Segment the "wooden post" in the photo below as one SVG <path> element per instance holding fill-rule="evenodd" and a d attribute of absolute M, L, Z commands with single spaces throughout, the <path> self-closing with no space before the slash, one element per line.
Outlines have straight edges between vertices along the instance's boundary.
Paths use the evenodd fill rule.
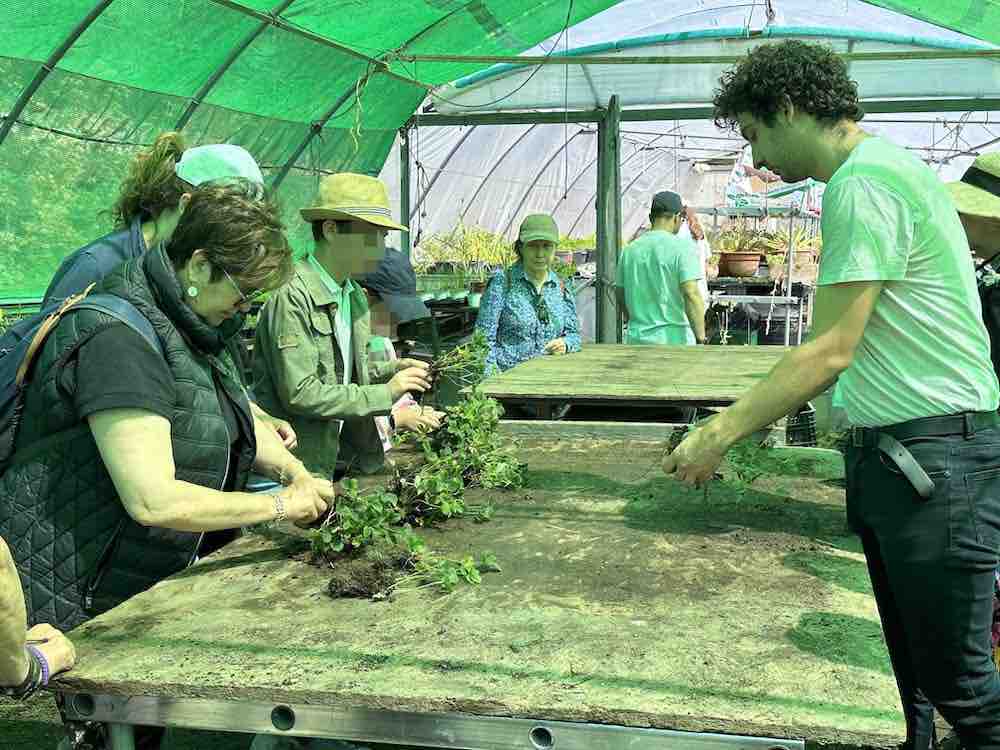
<path fill-rule="evenodd" d="M 596 339 L 598 343 L 620 343 L 622 330 L 621 315 L 617 307 L 614 287 L 618 255 L 621 243 L 620 129 L 621 112 L 618 96 L 614 95 L 610 100 L 608 110 L 598 124 L 598 188 L 596 206 L 597 222 Z"/>
<path fill-rule="evenodd" d="M 409 126 L 404 126 L 399 130 L 400 144 L 400 222 L 408 226 L 411 212 L 410 203 L 411 205 L 410 183 L 411 173 L 410 165 Z M 411 252 L 411 234 L 407 231 L 400 231 L 400 251 L 409 258 Z"/>

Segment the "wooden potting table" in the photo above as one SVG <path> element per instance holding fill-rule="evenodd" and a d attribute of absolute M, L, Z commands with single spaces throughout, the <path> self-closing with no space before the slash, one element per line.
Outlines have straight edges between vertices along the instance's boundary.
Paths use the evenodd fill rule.
<path fill-rule="evenodd" d="M 776 346 L 635 346 L 608 344 L 584 345 L 580 352 L 559 356 L 544 356 L 535 358 L 485 380 L 482 387 L 485 393 L 505 403 L 531 406 L 540 410 L 544 418 L 550 418 L 553 409 L 563 404 L 633 407 L 707 407 L 728 405 L 736 400 L 767 374 L 788 349 Z"/>
<path fill-rule="evenodd" d="M 749 488 L 713 483 L 707 495 L 664 477 L 658 469 L 662 443 L 628 438 L 617 424 L 604 436 L 592 425 L 586 437 L 560 437 L 553 427 L 541 441 L 518 437 L 519 450 L 529 466 L 527 488 L 513 491 L 470 491 L 468 502 L 495 502 L 494 520 L 480 524 L 461 519 L 421 533 L 431 549 L 450 558 L 493 551 L 503 570 L 445 596 L 425 588 L 397 594 L 390 602 L 329 598 L 330 570 L 308 564 L 300 531 L 284 526 L 249 535 L 72 632 L 78 666 L 56 682 L 72 718 L 109 722 L 114 750 L 132 750 L 132 725 L 156 725 L 481 750 L 655 750 L 803 750 L 814 747 L 888 747 L 902 740 L 903 723 L 862 556 L 845 527 L 842 490 L 823 480 L 843 473 L 839 455 L 813 449 L 776 449 L 798 451 L 791 477 L 763 477 Z"/>

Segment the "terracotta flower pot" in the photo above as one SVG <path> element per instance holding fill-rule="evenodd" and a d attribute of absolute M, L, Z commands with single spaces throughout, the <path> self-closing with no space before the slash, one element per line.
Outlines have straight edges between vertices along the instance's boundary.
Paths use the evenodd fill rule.
<path fill-rule="evenodd" d="M 719 265 L 719 277 L 751 277 L 755 275 L 760 262 L 760 254 L 756 252 L 729 252 L 720 254 Z"/>

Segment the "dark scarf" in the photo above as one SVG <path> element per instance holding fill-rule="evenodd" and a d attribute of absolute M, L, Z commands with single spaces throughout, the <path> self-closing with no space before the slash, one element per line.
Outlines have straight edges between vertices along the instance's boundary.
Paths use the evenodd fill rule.
<path fill-rule="evenodd" d="M 187 340 L 197 349 L 207 354 L 217 356 L 226 346 L 227 340 L 239 331 L 243 323 L 243 316 L 239 316 L 218 327 L 209 326 L 183 299 L 184 291 L 163 245 L 161 244 L 145 253 L 142 260 L 143 268 L 149 281 L 157 305 L 168 317 Z"/>

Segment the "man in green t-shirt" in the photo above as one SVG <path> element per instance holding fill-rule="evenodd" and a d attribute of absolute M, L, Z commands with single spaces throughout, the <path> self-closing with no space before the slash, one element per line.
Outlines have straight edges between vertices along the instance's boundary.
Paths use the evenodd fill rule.
<path fill-rule="evenodd" d="M 691 239 L 679 237 L 677 233 L 684 218 L 684 206 L 680 196 L 674 192 L 664 191 L 654 195 L 649 214 L 651 229 L 623 249 L 617 268 L 616 291 L 619 309 L 623 310 L 627 324 L 626 344 L 692 345 L 705 343 L 705 304 L 698 283 L 704 276 L 697 247 Z"/>
<path fill-rule="evenodd" d="M 744 398 L 697 429 L 664 460 L 664 471 L 690 483 L 706 481 L 734 442 L 789 413 L 836 380 L 852 427 L 847 463 L 847 519 L 861 539 L 906 719 L 908 749 L 925 750 L 934 742 L 933 707 L 940 711 L 968 750 L 1000 748 L 1000 679 L 989 654 L 993 580 L 1000 540 L 1000 436 L 997 419 L 998 393 L 966 238 L 946 188 L 926 165 L 902 148 L 862 131 L 856 83 L 848 77 L 846 65 L 830 48 L 796 41 L 757 46 L 737 67 L 724 75 L 714 103 L 717 123 L 739 129 L 752 146 L 755 166 L 765 165 L 790 183 L 810 177 L 827 183 L 822 210 L 823 249 L 810 340 L 792 350 Z"/>

